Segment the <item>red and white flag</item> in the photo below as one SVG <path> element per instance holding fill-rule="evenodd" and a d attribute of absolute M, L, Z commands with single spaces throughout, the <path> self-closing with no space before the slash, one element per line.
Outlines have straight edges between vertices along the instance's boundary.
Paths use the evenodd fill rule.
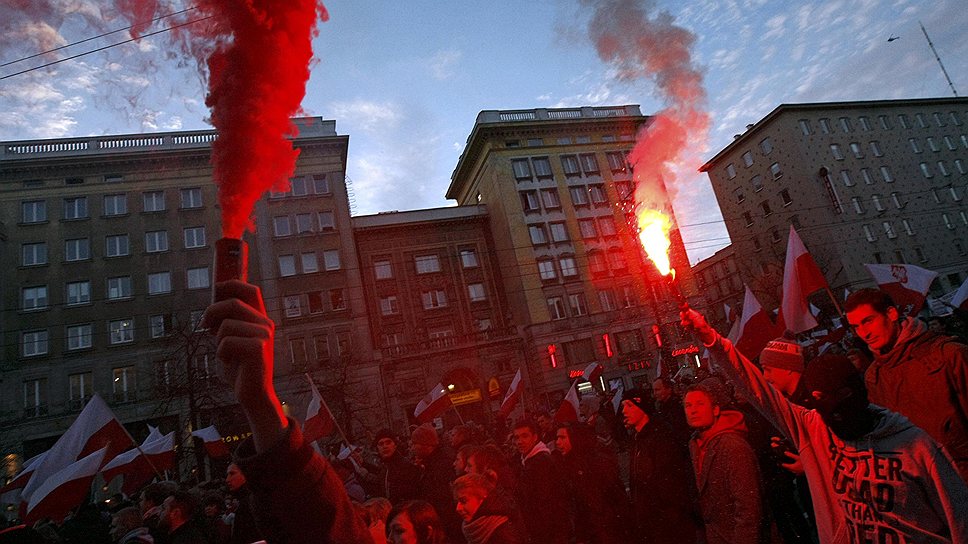
<path fill-rule="evenodd" d="M 73 509 L 86 501 L 93 481 L 107 455 L 109 448 L 106 446 L 70 464 L 46 478 L 43 484 L 34 490 L 27 504 L 24 521 L 28 526 L 47 517 L 58 523 Z"/>
<path fill-rule="evenodd" d="M 807 297 L 814 292 L 828 287 L 826 280 L 813 258 L 807 250 L 792 224 L 790 230 L 784 269 L 783 292 L 781 311 L 783 323 L 786 329 L 797 334 L 817 327 L 817 322 L 810 310 Z"/>
<path fill-rule="evenodd" d="M 877 283 L 879 288 L 890 295 L 903 315 L 915 315 L 920 311 L 924 304 L 931 284 L 939 273 L 913 265 L 901 264 L 864 264 L 868 271 Z"/>
<path fill-rule="evenodd" d="M 503 400 L 500 408 L 498 414 L 502 419 L 507 418 L 517 405 L 522 395 L 522 392 L 520 388 L 522 376 L 521 370 L 519 369 L 512 380 Z"/>
<path fill-rule="evenodd" d="M 21 495 L 21 491 L 27 484 L 37 466 L 42 462 L 47 453 L 46 451 L 31 458 L 24 462 L 20 472 L 9 482 L 0 489 L 0 504 L 15 504 L 20 502 Z"/>
<path fill-rule="evenodd" d="M 740 352 L 751 358 L 755 358 L 769 342 L 781 333 L 756 298 L 750 288 L 746 285 L 742 315 L 740 319 L 735 338 L 729 338 Z"/>
<path fill-rule="evenodd" d="M 589 382 L 594 384 L 601 376 L 604 370 L 604 368 L 602 364 L 595 362 L 591 362 L 583 371 L 582 376 Z"/>
<path fill-rule="evenodd" d="M 117 456 L 105 465 L 101 470 L 105 482 L 109 484 L 116 476 L 123 475 L 122 493 L 131 496 L 158 474 L 173 468 L 175 455 L 174 431 L 166 435 L 148 436 L 140 448 L 131 449 Z"/>
<path fill-rule="evenodd" d="M 580 407 L 577 392 L 577 386 L 578 380 L 575 380 L 560 405 L 554 416 L 554 420 L 559 423 L 570 422 L 575 422 L 579 421 Z"/>
<path fill-rule="evenodd" d="M 112 459 L 118 454 L 134 446 L 133 440 L 100 396 L 95 393 L 69 428 L 57 441 L 37 466 L 22 493 L 24 500 L 29 501 L 37 489 L 54 474 L 96 451 L 106 448 L 104 461 Z"/>
<path fill-rule="evenodd" d="M 311 377 L 307 373 L 307 377 L 311 386 L 312 397 L 308 406 L 305 422 L 303 426 L 303 434 L 307 442 L 314 442 L 331 434 L 336 430 L 336 423 L 328 406 L 323 399 Z"/>
<path fill-rule="evenodd" d="M 442 383 L 438 383 L 417 405 L 414 412 L 414 416 L 420 424 L 431 421 L 453 406 L 451 399 Z"/>
<path fill-rule="evenodd" d="M 966 279 L 953 296 L 950 303 L 953 307 L 968 311 L 968 277 Z"/>
<path fill-rule="evenodd" d="M 202 440 L 207 453 L 211 457 L 216 459 L 230 456 L 230 450 L 213 424 L 208 427 L 194 431 L 190 434 Z"/>

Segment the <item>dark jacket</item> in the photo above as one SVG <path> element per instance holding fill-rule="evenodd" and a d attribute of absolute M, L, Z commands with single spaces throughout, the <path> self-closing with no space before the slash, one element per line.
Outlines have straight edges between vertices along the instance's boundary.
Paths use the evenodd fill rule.
<path fill-rule="evenodd" d="M 886 353 L 877 354 L 874 361 L 864 374 L 870 402 L 900 413 L 925 431 L 948 451 L 963 479 L 968 480 L 968 347 L 953 338 L 928 331 L 926 325 L 917 319 L 907 318 L 901 324 L 901 332 L 893 348 Z"/>
<path fill-rule="evenodd" d="M 511 506 L 503 494 L 492 492 L 481 504 L 471 520 L 462 524 L 463 535 L 469 544 L 524 544 L 526 540 L 524 529 L 520 525 L 520 521 L 512 511 Z"/>
<path fill-rule="evenodd" d="M 387 498 L 394 505 L 418 498 L 421 475 L 421 469 L 412 463 L 397 450 L 389 459 L 382 459 L 379 467 L 375 470 L 371 470 L 371 495 Z"/>
<path fill-rule="evenodd" d="M 569 514 L 564 482 L 562 481 L 560 471 L 546 446 L 539 442 L 522 463 L 516 490 L 516 501 L 525 525 L 529 540 L 533 544 L 556 544 L 569 542 L 572 526 Z"/>
<path fill-rule="evenodd" d="M 417 462 L 422 465 L 422 473 L 419 483 L 418 497 L 430 503 L 434 508 L 441 519 L 450 541 L 455 544 L 463 540 L 461 532 L 461 521 L 456 512 L 451 485 L 455 475 L 453 466 L 454 455 L 451 449 L 439 445 L 427 458 Z"/>
<path fill-rule="evenodd" d="M 169 540 L 170 544 L 208 544 L 208 541 L 202 529 L 198 527 L 194 521 L 190 521 L 185 523 L 169 534 Z"/>
<path fill-rule="evenodd" d="M 745 437 L 746 431 L 744 419 L 739 411 L 723 410 L 711 428 L 695 434 L 690 443 L 690 451 L 696 476 L 700 508 L 702 514 L 707 544 L 755 544 L 761 541 L 762 507 L 759 471 L 756 456 Z"/>
<path fill-rule="evenodd" d="M 631 491 L 633 536 L 636 542 L 644 544 L 668 544 L 677 543 L 690 544 L 695 542 L 700 526 L 696 500 L 695 478 L 689 461 L 686 447 L 677 443 L 669 427 L 661 420 L 651 420 L 633 438 L 629 457 L 630 467 L 629 486 Z"/>
<path fill-rule="evenodd" d="M 261 528 L 267 533 L 267 540 L 274 544 L 296 544 L 306 542 L 309 535 L 314 543 L 344 543 L 367 542 L 371 540 L 370 533 L 356 514 L 346 494 L 340 479 L 327 461 L 319 455 L 304 441 L 302 433 L 295 421 L 289 420 L 289 431 L 281 441 L 260 454 L 256 455 L 250 439 L 239 447 L 236 460 L 245 475 L 252 494 L 254 509 Z M 264 516 L 269 516 L 274 521 L 269 528 L 262 524 Z"/>
<path fill-rule="evenodd" d="M 626 544 L 629 539 L 629 504 L 616 457 L 611 451 L 593 451 L 580 456 L 574 450 L 568 455 L 560 456 L 564 480 L 573 503 L 573 511 L 577 513 L 575 527 L 578 542 L 593 544 Z"/>
<path fill-rule="evenodd" d="M 668 426 L 672 433 L 672 437 L 676 440 L 683 449 L 687 448 L 693 430 L 688 426 L 682 401 L 679 396 L 674 394 L 666 401 L 656 401 L 656 419 L 662 420 Z"/>
<path fill-rule="evenodd" d="M 264 540 L 263 533 L 258 526 L 254 512 L 252 508 L 252 501 L 250 489 L 247 484 L 241 487 L 233 494 L 238 500 L 238 506 L 236 509 L 231 526 L 229 544 L 249 544 L 260 540 Z"/>

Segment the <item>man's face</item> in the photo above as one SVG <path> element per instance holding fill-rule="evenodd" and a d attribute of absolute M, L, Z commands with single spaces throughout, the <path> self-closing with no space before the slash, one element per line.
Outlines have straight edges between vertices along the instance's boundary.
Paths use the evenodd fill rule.
<path fill-rule="evenodd" d="M 646 415 L 643 410 L 629 400 L 622 400 L 621 405 L 624 425 L 629 428 L 638 428 L 640 424 L 644 422 Z"/>
<path fill-rule="evenodd" d="M 376 443 L 378 454 L 381 459 L 387 459 L 391 457 L 396 453 L 397 447 L 395 441 L 390 438 L 382 438 Z"/>
<path fill-rule="evenodd" d="M 472 519 L 474 515 L 478 510 L 485 497 L 482 494 L 483 490 L 474 488 L 464 488 L 456 492 L 456 511 L 463 521 L 468 522 Z"/>
<path fill-rule="evenodd" d="M 712 426 L 719 414 L 720 408 L 714 405 L 708 395 L 702 391 L 691 391 L 685 395 L 684 404 L 684 408 L 688 425 L 692 428 L 697 429 L 705 429 Z"/>
<path fill-rule="evenodd" d="M 431 455 L 437 447 L 429 444 L 424 444 L 412 443 L 411 449 L 414 455 L 419 459 L 425 459 Z"/>
<path fill-rule="evenodd" d="M 572 451 L 572 446 L 569 434 L 567 430 L 563 428 L 559 428 L 556 433 L 556 438 L 555 443 L 556 449 L 564 455 L 568 455 Z"/>
<path fill-rule="evenodd" d="M 652 385 L 653 393 L 656 399 L 661 402 L 665 402 L 669 400 L 672 396 L 673 392 L 672 388 L 667 386 L 662 380 L 655 380 Z"/>
<path fill-rule="evenodd" d="M 522 455 L 527 455 L 534 447 L 538 441 L 538 435 L 531 431 L 530 427 L 524 427 L 520 428 L 514 429 L 512 436 L 512 440 L 518 452 Z"/>
<path fill-rule="evenodd" d="M 847 313 L 847 321 L 857 336 L 863 340 L 875 353 L 880 353 L 891 349 L 896 341 L 900 331 L 899 316 L 895 307 L 888 308 L 886 313 L 877 312 L 870 304 L 864 304 Z"/>
<path fill-rule="evenodd" d="M 763 377 L 784 395 L 790 398 L 796 390 L 801 374 L 801 373 L 786 369 L 778 368 L 767 365 L 763 365 Z"/>
<path fill-rule="evenodd" d="M 552 432 L 553 422 L 552 420 L 548 415 L 541 415 L 537 416 L 536 420 L 542 432 Z"/>
<path fill-rule="evenodd" d="M 241 471 L 238 466 L 233 463 L 228 466 L 225 481 L 230 491 L 236 491 L 242 487 L 246 482 L 245 476 Z"/>

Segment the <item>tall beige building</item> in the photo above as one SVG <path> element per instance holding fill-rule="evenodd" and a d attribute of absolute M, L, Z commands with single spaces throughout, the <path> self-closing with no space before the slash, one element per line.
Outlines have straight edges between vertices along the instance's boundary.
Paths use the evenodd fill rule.
<path fill-rule="evenodd" d="M 964 202 L 968 180 L 968 101 L 964 97 L 781 105 L 738 136 L 700 169 L 709 175 L 729 232 L 742 279 L 755 291 L 764 307 L 777 307 L 781 293 L 782 275 L 789 225 L 794 225 L 836 293 L 874 284 L 863 265 L 867 263 L 911 263 L 940 273 L 932 289 L 937 294 L 958 288 L 968 268 L 968 212 Z"/>

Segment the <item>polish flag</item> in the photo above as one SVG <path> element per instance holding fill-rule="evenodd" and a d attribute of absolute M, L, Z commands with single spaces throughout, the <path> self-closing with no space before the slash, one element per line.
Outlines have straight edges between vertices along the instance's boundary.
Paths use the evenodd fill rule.
<path fill-rule="evenodd" d="M 615 390 L 611 400 L 612 406 L 614 413 L 619 414 L 621 413 L 621 404 L 624 394 L 624 386 L 620 384 L 616 390 Z"/>
<path fill-rule="evenodd" d="M 420 424 L 431 421 L 453 406 L 452 402 L 446 390 L 440 382 L 417 404 L 414 412 L 414 416 Z"/>
<path fill-rule="evenodd" d="M 868 271 L 877 283 L 879 288 L 891 296 L 902 315 L 915 315 L 920 311 L 924 304 L 931 284 L 938 275 L 936 272 L 912 265 L 902 264 L 864 264 Z"/>
<path fill-rule="evenodd" d="M 217 459 L 231 456 L 228 447 L 213 424 L 208 427 L 194 431 L 190 434 L 202 440 L 207 453 L 211 457 Z"/>
<path fill-rule="evenodd" d="M 811 313 L 807 299 L 808 295 L 818 290 L 829 287 L 822 273 L 791 224 L 784 269 L 783 292 L 781 311 L 785 328 L 796 334 L 817 327 L 817 321 Z"/>
<path fill-rule="evenodd" d="M 952 298 L 950 303 L 952 307 L 958 308 L 962 310 L 968 311 L 968 278 L 966 278 L 965 282 L 961 285 Z"/>
<path fill-rule="evenodd" d="M 311 384 L 312 397 L 308 406 L 305 422 L 303 426 L 303 434 L 307 442 L 314 442 L 331 434 L 336 430 L 336 423 L 328 406 L 323 399 L 311 377 L 307 374 L 307 378 Z"/>
<path fill-rule="evenodd" d="M 602 364 L 595 362 L 591 362 L 583 371 L 583 377 L 589 382 L 594 384 L 602 374 L 604 370 L 604 368 Z"/>
<path fill-rule="evenodd" d="M 162 472 L 173 468 L 175 455 L 174 431 L 165 435 L 153 436 L 149 435 L 139 449 L 132 449 L 119 455 L 104 466 L 101 470 L 105 482 L 110 482 L 119 475 L 123 475 L 124 479 L 121 491 L 130 497 L 154 477 Z"/>
<path fill-rule="evenodd" d="M 107 405 L 99 395 L 94 394 L 69 428 L 57 441 L 37 466 L 22 493 L 23 499 L 29 502 L 33 495 L 45 482 L 48 478 L 66 468 L 76 461 L 86 457 L 94 452 L 105 448 L 104 461 L 112 459 L 118 454 L 134 446 L 134 442 Z"/>
<path fill-rule="evenodd" d="M 575 380 L 560 405 L 554 416 L 554 420 L 559 423 L 570 422 L 579 422 L 579 401 L 577 393 L 577 386 L 578 380 Z"/>
<path fill-rule="evenodd" d="M 0 489 L 0 503 L 5 504 L 15 504 L 20 502 L 21 495 L 21 491 L 27 484 L 36 468 L 43 460 L 47 453 L 46 451 L 31 458 L 24 462 L 21 471 L 9 482 Z"/>
<path fill-rule="evenodd" d="M 773 323 L 769 315 L 762 307 L 749 287 L 746 285 L 742 316 L 739 321 L 739 325 L 734 344 L 739 352 L 751 358 L 755 358 L 770 341 L 779 335 L 777 328 Z"/>
<path fill-rule="evenodd" d="M 27 504 L 23 522 L 30 526 L 37 521 L 48 518 L 58 523 L 62 521 L 72 509 L 85 502 L 90 492 L 91 486 L 110 448 L 106 446 L 72 463 L 45 479 L 44 483 L 34 490 Z"/>
<path fill-rule="evenodd" d="M 512 380 L 498 412 L 499 417 L 503 419 L 508 417 L 518 403 L 522 395 L 520 384 L 522 377 L 521 369 L 519 369 Z"/>

